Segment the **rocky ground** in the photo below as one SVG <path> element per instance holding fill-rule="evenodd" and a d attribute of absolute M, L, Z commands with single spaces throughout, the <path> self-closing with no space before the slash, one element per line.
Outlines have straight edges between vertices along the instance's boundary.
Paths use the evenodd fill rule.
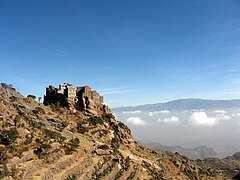
<path fill-rule="evenodd" d="M 211 163 L 202 161 L 200 162 L 190 160 L 175 153 L 169 153 L 152 150 L 134 141 L 131 135 L 130 129 L 122 123 L 117 121 L 112 115 L 103 113 L 94 116 L 88 112 L 72 111 L 53 104 L 46 106 L 36 101 L 32 98 L 27 98 L 18 93 L 13 87 L 3 83 L 0 87 L 0 179 L 31 179 L 35 180 L 40 179 L 69 179 L 67 180 L 82 179 L 117 179 L 125 180 L 136 179 L 222 179 L 230 179 L 239 173 L 239 166 L 233 164 L 228 166 L 234 166 L 234 171 L 230 173 L 218 172 L 222 167 L 217 168 Z"/>

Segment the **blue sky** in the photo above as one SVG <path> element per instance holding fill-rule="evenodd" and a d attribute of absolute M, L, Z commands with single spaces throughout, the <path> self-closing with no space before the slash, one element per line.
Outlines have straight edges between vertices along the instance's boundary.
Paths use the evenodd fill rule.
<path fill-rule="evenodd" d="M 0 0 L 0 60 L 1 64 L 0 81 L 13 84 L 23 95 L 32 94 L 42 97 L 45 92 L 45 87 L 50 84 L 57 85 L 64 82 L 70 82 L 76 86 L 89 85 L 103 94 L 108 104 L 112 107 L 169 101 L 174 99 L 185 98 L 227 99 L 240 98 L 240 0 L 234 0 L 149 0 L 123 0 L 119 1 L 103 0 L 91 0 L 87 1 L 79 0 L 53 0 L 49 1 L 45 0 L 38 1 L 34 0 Z"/>

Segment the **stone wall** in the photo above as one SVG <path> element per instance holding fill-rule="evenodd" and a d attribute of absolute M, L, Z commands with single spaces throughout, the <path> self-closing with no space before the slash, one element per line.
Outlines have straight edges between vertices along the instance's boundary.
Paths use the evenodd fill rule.
<path fill-rule="evenodd" d="M 58 89 L 51 85 L 50 86 L 46 88 L 46 95 L 44 97 L 44 102 L 42 102 L 46 105 L 59 103 L 60 105 L 65 107 L 66 105 L 66 98 L 64 96 L 64 92 L 63 94 L 64 90 L 62 89 Z"/>

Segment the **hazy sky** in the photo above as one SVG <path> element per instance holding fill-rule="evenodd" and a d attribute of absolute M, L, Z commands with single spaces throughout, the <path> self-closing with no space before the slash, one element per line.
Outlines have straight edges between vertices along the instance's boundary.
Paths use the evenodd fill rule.
<path fill-rule="evenodd" d="M 90 85 L 95 89 L 99 90 L 111 107 L 168 101 L 173 99 L 193 97 L 219 99 L 240 98 L 240 0 L 125 0 L 74 0 L 68 1 L 64 0 L 26 0 L 22 1 L 16 0 L 0 0 L 0 60 L 1 64 L 0 81 L 13 84 L 23 95 L 32 94 L 42 97 L 45 92 L 45 86 L 52 84 L 56 86 L 60 83 L 69 82 L 75 85 Z"/>

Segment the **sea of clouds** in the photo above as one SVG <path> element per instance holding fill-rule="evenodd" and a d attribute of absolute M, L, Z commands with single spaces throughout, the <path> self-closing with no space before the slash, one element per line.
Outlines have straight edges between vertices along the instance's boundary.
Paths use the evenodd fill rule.
<path fill-rule="evenodd" d="M 131 128 L 133 135 L 137 140 L 145 142 L 156 142 L 168 145 L 179 145 L 185 147 L 194 147 L 202 145 L 206 145 L 212 147 L 223 156 L 228 155 L 236 151 L 240 151 L 240 109 L 195 109 L 179 111 L 172 111 L 165 109 L 166 110 L 152 111 L 144 111 L 140 110 L 117 112 L 113 112 L 116 118 L 126 124 Z"/>

